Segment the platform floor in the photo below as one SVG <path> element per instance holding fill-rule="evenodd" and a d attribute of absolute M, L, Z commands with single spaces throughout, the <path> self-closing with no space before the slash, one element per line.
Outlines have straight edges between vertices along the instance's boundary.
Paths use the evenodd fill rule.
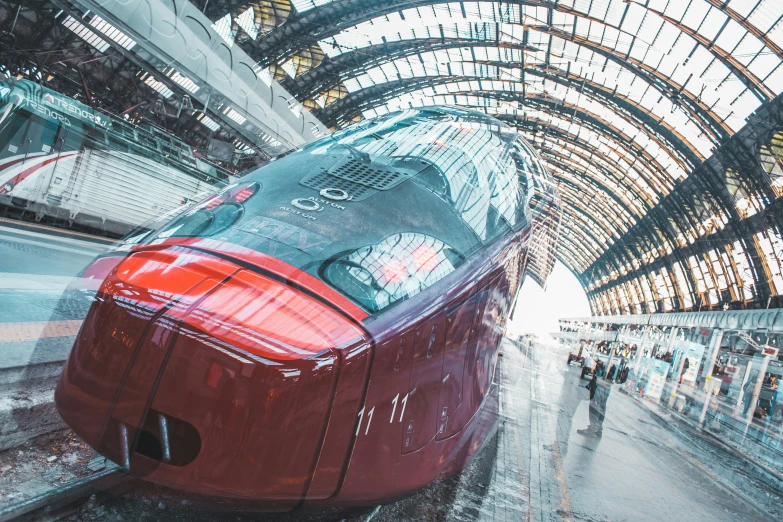
<path fill-rule="evenodd" d="M 664 521 L 685 520 L 692 522 L 779 520 L 731 484 L 718 470 L 730 473 L 732 467 L 744 465 L 707 441 L 695 440 L 672 430 L 663 419 L 615 385 L 611 387 L 601 437 L 578 433 L 590 424 L 588 395 L 580 387 L 588 381 L 581 380 L 579 367 L 565 365 L 565 354 L 555 352 L 551 345 L 535 345 L 529 350 L 504 340 L 502 364 L 496 380 L 501 390 L 501 418 L 497 436 L 465 473 L 394 505 L 382 507 L 372 520 L 379 521 L 405 520 L 504 521 Z"/>
<path fill-rule="evenodd" d="M 431 486 L 406 499 L 347 520 L 402 521 L 438 520 L 447 521 L 662 521 L 685 520 L 693 522 L 780 520 L 780 515 L 754 499 L 767 493 L 759 486 L 737 486 L 737 477 L 745 473 L 743 461 L 712 442 L 685 434 L 649 405 L 621 391 L 618 384 L 610 388 L 601 437 L 578 432 L 589 425 L 589 404 L 578 367 L 565 365 L 565 355 L 546 343 L 523 348 L 507 340 L 502 343 L 502 357 L 495 380 L 500 396 L 498 431 L 468 469 L 456 477 Z M 5 229 L 0 226 L 0 368 L 62 360 L 67 354 L 79 317 L 56 310 L 57 296 L 67 282 L 103 247 L 99 244 L 81 244 L 78 237 L 52 238 Z M 274 520 L 280 517 L 203 513 L 171 503 L 152 488 L 143 488 L 114 498 L 72 520 Z M 41 322 L 51 319 L 60 322 L 46 332 L 53 336 L 43 343 L 28 338 Z M 304 520 L 324 520 L 307 515 Z"/>

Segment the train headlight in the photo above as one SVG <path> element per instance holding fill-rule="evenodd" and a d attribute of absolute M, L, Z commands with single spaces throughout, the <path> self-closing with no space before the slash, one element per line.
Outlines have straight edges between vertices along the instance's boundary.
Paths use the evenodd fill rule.
<path fill-rule="evenodd" d="M 6 193 L 7 193 L 11 192 L 14 188 L 15 185 L 11 182 L 10 181 L 6 183 L 3 186 Z"/>
<path fill-rule="evenodd" d="M 463 257 L 450 247 L 438 239 L 420 233 L 402 233 L 390 236 L 378 243 L 357 249 L 325 264 L 321 274 L 327 281 L 364 307 L 375 313 L 397 301 L 414 296 L 450 273 L 463 261 Z"/>

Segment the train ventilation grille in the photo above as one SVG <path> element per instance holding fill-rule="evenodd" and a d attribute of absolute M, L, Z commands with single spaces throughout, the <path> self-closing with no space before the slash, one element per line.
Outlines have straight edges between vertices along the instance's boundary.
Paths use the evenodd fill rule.
<path fill-rule="evenodd" d="M 357 183 L 352 182 L 332 175 L 325 172 L 317 172 L 303 178 L 299 183 L 305 186 L 320 191 L 327 188 L 333 188 L 343 190 L 351 196 L 354 201 L 361 201 L 377 193 L 378 191 Z"/>
<path fill-rule="evenodd" d="M 353 158 L 351 158 L 346 161 L 341 162 L 329 170 L 329 174 L 350 182 L 357 183 L 371 188 L 377 190 L 388 190 L 398 185 L 409 178 L 410 175 L 398 170 L 376 163 L 366 163 Z"/>

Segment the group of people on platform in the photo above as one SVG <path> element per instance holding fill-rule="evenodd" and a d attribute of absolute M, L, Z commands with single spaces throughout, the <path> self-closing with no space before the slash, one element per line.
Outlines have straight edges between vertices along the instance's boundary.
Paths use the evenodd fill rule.
<path fill-rule="evenodd" d="M 594 359 L 590 353 L 588 352 L 584 359 L 581 371 L 580 378 L 584 378 L 589 373 L 597 377 L 601 377 L 605 380 L 618 383 L 624 383 L 627 379 L 629 369 L 626 358 L 620 357 L 620 365 L 612 364 L 607 370 L 603 361 L 599 359 Z M 569 363 L 574 359 L 569 353 Z M 581 352 L 579 356 L 581 359 Z"/>

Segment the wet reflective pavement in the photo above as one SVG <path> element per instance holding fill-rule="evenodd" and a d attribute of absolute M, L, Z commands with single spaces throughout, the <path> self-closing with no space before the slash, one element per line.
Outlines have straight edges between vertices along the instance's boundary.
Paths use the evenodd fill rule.
<path fill-rule="evenodd" d="M 551 346 L 538 345 L 528 351 L 505 339 L 495 384 L 500 387 L 500 419 L 496 432 L 468 469 L 459 475 L 429 487 L 408 498 L 355 516 L 293 513 L 287 515 L 216 513 L 194 508 L 174 493 L 145 485 L 103 503 L 93 503 L 70 520 L 266 520 L 287 521 L 292 520 L 401 521 L 659 521 L 663 520 L 714 521 L 779 520 L 780 513 L 774 511 L 780 500 L 759 481 L 754 481 L 746 462 L 713 441 L 686 432 L 616 385 L 604 388 L 608 395 L 600 437 L 594 430 L 580 432 L 590 425 L 589 400 L 577 366 L 565 366 L 566 353 L 554 352 Z"/>

